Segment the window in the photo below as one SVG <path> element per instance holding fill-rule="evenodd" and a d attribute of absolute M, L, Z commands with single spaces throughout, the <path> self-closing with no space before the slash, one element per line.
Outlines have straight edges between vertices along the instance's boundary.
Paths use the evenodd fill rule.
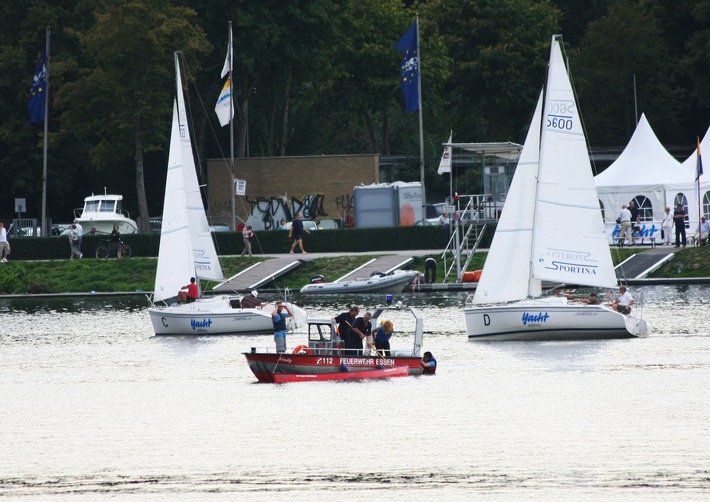
<path fill-rule="evenodd" d="M 639 195 L 634 198 L 635 205 L 639 208 L 639 214 L 641 222 L 653 222 L 653 210 L 651 202 L 648 198 L 642 195 Z"/>

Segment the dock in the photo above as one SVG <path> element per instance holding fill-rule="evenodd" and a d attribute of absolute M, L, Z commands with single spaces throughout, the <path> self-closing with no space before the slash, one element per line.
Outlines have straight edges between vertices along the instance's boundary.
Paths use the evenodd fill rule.
<path fill-rule="evenodd" d="M 635 254 L 626 259 L 615 268 L 617 276 L 620 280 L 638 279 L 642 279 L 654 271 L 673 258 L 674 252 L 662 246 L 656 246 L 650 249 L 645 249 L 641 252 Z"/>
<path fill-rule="evenodd" d="M 211 289 L 215 293 L 225 293 L 237 291 L 249 291 L 257 289 L 271 282 L 281 276 L 293 270 L 301 265 L 302 261 L 289 256 L 288 258 L 275 258 L 259 262 L 231 277 Z"/>

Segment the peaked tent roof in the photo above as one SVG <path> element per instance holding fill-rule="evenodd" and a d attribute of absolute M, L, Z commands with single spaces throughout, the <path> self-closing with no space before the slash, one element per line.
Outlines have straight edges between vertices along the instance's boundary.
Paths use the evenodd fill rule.
<path fill-rule="evenodd" d="M 710 154 L 710 129 L 709 127 L 700 144 L 701 148 L 701 156 L 704 152 L 706 156 L 703 168 L 704 173 L 701 177 L 701 188 L 710 188 Z M 686 172 L 686 176 L 690 177 L 691 181 L 695 182 L 697 159 L 695 148 L 690 156 L 681 165 L 682 169 Z"/>
<path fill-rule="evenodd" d="M 631 192 L 649 190 L 679 189 L 692 185 L 694 179 L 687 176 L 687 171 L 681 168 L 680 164 L 662 145 L 653 131 L 643 113 L 635 131 L 626 147 L 617 160 L 610 165 L 606 170 L 594 177 L 598 193 Z"/>

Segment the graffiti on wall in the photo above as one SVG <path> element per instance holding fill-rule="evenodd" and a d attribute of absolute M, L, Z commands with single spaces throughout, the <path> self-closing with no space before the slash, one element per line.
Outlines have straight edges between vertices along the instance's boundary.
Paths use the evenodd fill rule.
<path fill-rule="evenodd" d="M 342 196 L 336 197 L 335 201 L 338 212 L 339 210 L 341 222 L 343 227 L 351 228 L 355 226 L 354 213 L 354 194 L 347 194 Z"/>
<path fill-rule="evenodd" d="M 294 197 L 290 198 L 285 194 L 281 196 L 246 198 L 247 203 L 252 205 L 245 224 L 251 225 L 256 230 L 273 230 L 281 219 L 292 221 L 296 214 L 300 212 L 304 220 L 315 220 L 327 215 L 323 209 L 324 194 L 309 194 L 300 199 Z"/>

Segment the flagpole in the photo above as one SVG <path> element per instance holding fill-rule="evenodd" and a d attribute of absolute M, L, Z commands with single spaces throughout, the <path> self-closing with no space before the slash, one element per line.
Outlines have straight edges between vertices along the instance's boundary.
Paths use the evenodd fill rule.
<path fill-rule="evenodd" d="M 232 22 L 229 20 L 229 45 L 228 49 L 229 71 L 230 93 L 230 152 L 231 198 L 231 224 L 233 232 L 237 230 L 236 223 L 236 185 L 234 159 L 234 134 L 233 119 L 234 115 L 233 106 L 233 97 L 232 62 L 233 50 L 232 27 Z"/>
<path fill-rule="evenodd" d="M 422 75 L 421 70 L 421 56 L 419 38 L 419 18 L 417 13 L 416 19 L 417 53 L 418 61 L 417 66 L 418 76 L 417 83 L 418 91 L 419 125 L 420 160 L 421 193 L 422 211 L 422 220 L 426 220 L 426 201 L 425 178 L 424 153 L 423 120 L 422 102 L 421 83 L 421 79 Z"/>
<path fill-rule="evenodd" d="M 46 28 L 46 59 L 45 63 L 46 67 L 45 82 L 44 124 L 43 166 L 42 185 L 42 206 L 41 223 L 40 227 L 42 236 L 48 236 L 47 230 L 47 197 L 47 193 L 48 149 L 48 124 L 49 102 L 49 83 L 50 49 L 50 35 L 51 29 L 48 25 Z"/>

